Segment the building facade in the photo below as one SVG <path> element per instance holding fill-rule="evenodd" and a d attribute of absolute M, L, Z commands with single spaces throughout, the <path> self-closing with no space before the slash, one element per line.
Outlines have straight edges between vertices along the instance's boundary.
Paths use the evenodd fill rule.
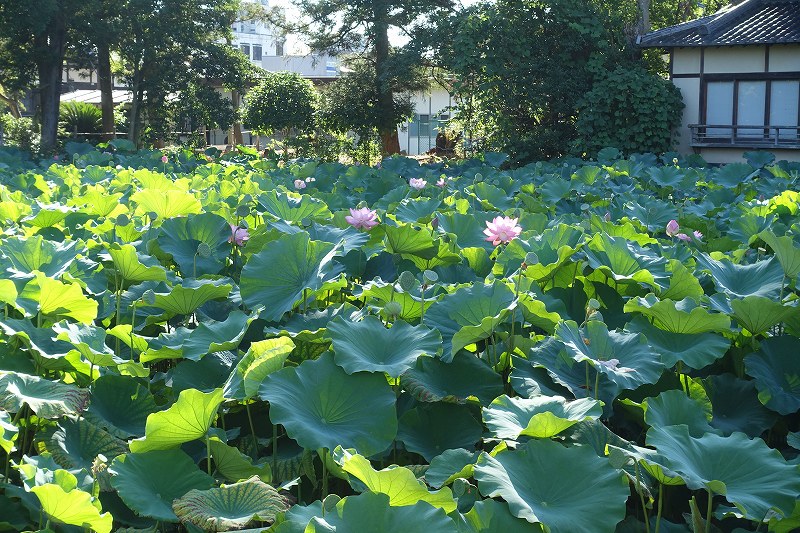
<path fill-rule="evenodd" d="M 708 162 L 719 163 L 741 161 L 742 152 L 760 149 L 774 153 L 778 159 L 800 160 L 800 0 L 744 0 L 727 6 L 715 14 L 647 34 L 640 39 L 639 46 L 662 49 L 669 55 L 670 79 L 681 91 L 685 105 L 678 147 L 679 151 L 700 153 Z"/>

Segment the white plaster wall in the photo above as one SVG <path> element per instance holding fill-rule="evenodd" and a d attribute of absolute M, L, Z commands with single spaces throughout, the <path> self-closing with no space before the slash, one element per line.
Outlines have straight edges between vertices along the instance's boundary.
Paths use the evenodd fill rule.
<path fill-rule="evenodd" d="M 435 86 L 429 90 L 413 94 L 411 100 L 416 114 L 429 115 L 439 115 L 442 113 L 449 113 L 451 117 L 454 110 L 447 110 L 453 103 L 447 90 L 439 86 Z M 398 135 L 400 143 L 400 149 L 410 155 L 417 155 L 420 151 L 417 143 L 413 137 L 411 140 L 411 145 L 409 145 L 408 122 L 401 124 L 398 128 Z M 436 137 L 432 135 L 432 140 Z"/>
<path fill-rule="evenodd" d="M 800 45 L 775 45 L 770 48 L 769 56 L 769 72 L 800 72 Z"/>
<path fill-rule="evenodd" d="M 749 47 L 734 46 L 730 47 L 710 47 L 705 49 L 704 56 L 704 73 L 735 73 L 764 72 L 765 68 L 765 49 L 763 46 L 755 47 Z"/>
<path fill-rule="evenodd" d="M 700 153 L 704 159 L 710 163 L 741 163 L 745 161 L 741 154 L 750 150 L 739 148 L 701 148 Z M 775 154 L 777 160 L 800 161 L 800 150 L 771 150 L 763 150 Z"/>
<path fill-rule="evenodd" d="M 700 82 L 699 78 L 678 78 L 672 80 L 674 85 L 679 88 L 685 105 L 682 116 L 681 126 L 678 131 L 678 139 L 677 150 L 681 152 L 690 152 L 691 133 L 688 124 L 698 124 L 700 120 Z"/>
<path fill-rule="evenodd" d="M 673 50 L 673 74 L 700 74 L 701 52 L 700 48 L 677 48 Z"/>

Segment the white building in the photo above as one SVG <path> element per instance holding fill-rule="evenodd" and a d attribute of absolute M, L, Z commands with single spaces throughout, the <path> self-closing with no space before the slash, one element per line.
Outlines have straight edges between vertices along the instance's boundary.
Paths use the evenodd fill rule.
<path fill-rule="evenodd" d="M 239 20 L 232 26 L 233 36 L 232 45 L 237 48 L 255 64 L 262 67 L 263 57 L 274 56 L 284 56 L 285 37 L 262 22 L 255 20 Z M 269 7 L 268 0 L 244 0 L 250 3 L 260 3 L 264 9 Z"/>

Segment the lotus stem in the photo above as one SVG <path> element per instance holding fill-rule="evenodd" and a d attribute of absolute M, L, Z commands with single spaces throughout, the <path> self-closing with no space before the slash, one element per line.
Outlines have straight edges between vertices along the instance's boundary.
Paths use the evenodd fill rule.
<path fill-rule="evenodd" d="M 273 420 L 272 427 L 272 440 L 271 444 L 272 448 L 272 458 L 273 478 L 275 478 L 277 471 L 277 464 L 278 442 L 278 428 L 277 424 Z"/>
<path fill-rule="evenodd" d="M 321 456 L 322 464 L 322 498 L 323 500 L 327 497 L 328 493 L 328 474 L 326 461 L 327 457 L 327 448 L 322 448 Z"/>
<path fill-rule="evenodd" d="M 253 454 L 253 458 L 256 458 L 258 454 L 258 443 L 250 410 L 249 403 L 245 403 L 245 408 L 248 420 L 254 447 Z"/>
<path fill-rule="evenodd" d="M 659 533 L 660 529 L 660 523 L 662 514 L 663 502 L 663 491 L 664 487 L 663 484 L 659 483 L 658 499 L 657 508 L 657 514 L 655 526 L 655 533 Z"/>
<path fill-rule="evenodd" d="M 705 533 L 710 533 L 711 519 L 712 508 L 713 500 L 713 491 L 707 488 L 708 496 L 708 500 L 706 518 L 705 529 Z"/>
<path fill-rule="evenodd" d="M 210 477 L 212 474 L 211 464 L 211 460 L 212 456 L 211 457 L 210 438 L 208 432 L 206 435 L 207 463 L 207 472 Z"/>
<path fill-rule="evenodd" d="M 634 461 L 635 468 L 636 484 L 636 489 L 640 499 L 644 516 L 645 528 L 647 533 L 650 533 L 649 517 L 645 503 L 644 498 L 643 492 L 641 487 L 640 476 L 640 472 L 639 465 L 638 461 Z"/>
<path fill-rule="evenodd" d="M 597 400 L 598 398 L 598 392 L 599 386 L 600 374 L 599 370 L 596 370 L 596 374 L 594 388 L 594 399 Z"/>

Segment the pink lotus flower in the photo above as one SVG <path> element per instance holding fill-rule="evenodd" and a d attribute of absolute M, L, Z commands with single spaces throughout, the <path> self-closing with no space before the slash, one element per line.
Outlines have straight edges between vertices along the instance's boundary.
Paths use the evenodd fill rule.
<path fill-rule="evenodd" d="M 351 225 L 357 229 L 362 229 L 369 230 L 378 224 L 377 215 L 375 211 L 366 207 L 357 209 L 350 208 L 351 215 L 344 218 Z"/>
<path fill-rule="evenodd" d="M 703 235 L 700 231 L 695 230 L 693 233 L 695 239 L 700 240 L 702 239 Z"/>
<path fill-rule="evenodd" d="M 436 186 L 443 188 L 446 186 L 446 181 L 444 177 L 440 177 L 440 179 L 436 182 Z"/>
<path fill-rule="evenodd" d="M 679 225 L 677 221 L 675 220 L 671 220 L 667 223 L 666 228 L 666 234 L 671 237 L 677 236 L 679 229 Z"/>
<path fill-rule="evenodd" d="M 420 178 L 410 178 L 409 183 L 410 187 L 414 189 L 419 190 L 423 189 L 427 184 L 427 181 Z"/>
<path fill-rule="evenodd" d="M 161 159 L 162 163 L 166 164 L 168 161 L 168 157 L 165 155 L 163 155 Z"/>
<path fill-rule="evenodd" d="M 307 186 L 305 181 L 301 179 L 298 179 L 294 180 L 294 187 L 299 190 L 302 189 L 306 188 L 306 186 Z"/>
<path fill-rule="evenodd" d="M 678 233 L 675 235 L 673 235 L 677 238 L 683 241 L 687 242 L 691 242 L 691 237 L 684 233 Z"/>
<path fill-rule="evenodd" d="M 495 217 L 493 221 L 485 223 L 487 227 L 483 232 L 487 236 L 485 240 L 491 242 L 496 246 L 502 243 L 507 243 L 520 235 L 522 229 L 518 224 L 518 218 L 512 218 L 504 216 L 502 217 Z"/>
<path fill-rule="evenodd" d="M 249 240 L 249 233 L 247 229 L 231 224 L 230 225 L 231 231 L 231 235 L 228 239 L 228 243 L 235 243 L 236 246 L 243 246 L 245 242 Z"/>

